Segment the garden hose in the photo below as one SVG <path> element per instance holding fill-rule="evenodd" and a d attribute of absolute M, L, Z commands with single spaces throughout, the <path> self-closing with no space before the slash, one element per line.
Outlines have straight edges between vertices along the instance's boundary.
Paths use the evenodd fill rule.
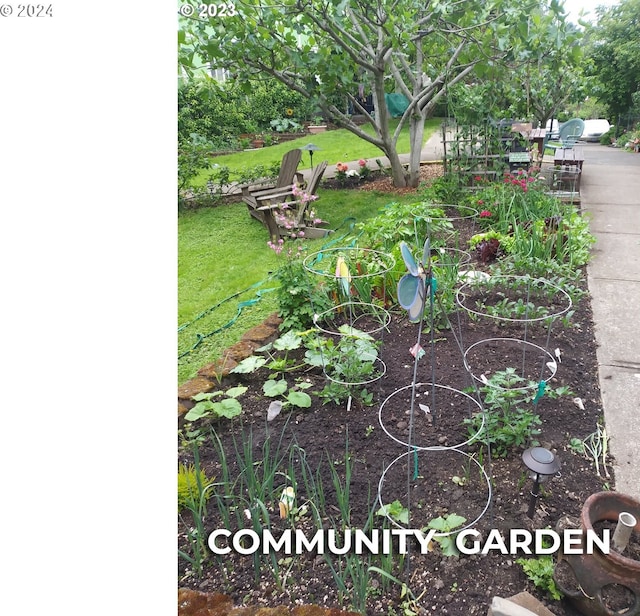
<path fill-rule="evenodd" d="M 261 299 L 263 294 L 276 290 L 277 287 L 265 289 L 259 289 L 253 298 L 238 303 L 236 315 L 225 324 L 206 334 L 196 333 L 196 341 L 189 349 L 178 355 L 178 361 L 192 352 L 206 339 L 232 326 L 239 318 L 244 308 L 249 307 L 255 304 Z M 229 301 L 263 285 L 273 277 L 272 273 L 268 277 L 255 283 L 244 289 L 235 293 L 224 299 L 200 313 L 192 320 L 185 323 L 178 328 L 178 334 L 201 319 L 210 314 L 218 308 Z M 319 254 L 321 255 L 322 251 L 340 242 L 351 235 L 357 220 L 353 217 L 347 217 L 332 231 L 336 232 L 340 229 L 346 226 L 348 231 L 324 244 Z M 357 234 L 350 242 L 349 246 L 353 246 L 360 234 Z"/>

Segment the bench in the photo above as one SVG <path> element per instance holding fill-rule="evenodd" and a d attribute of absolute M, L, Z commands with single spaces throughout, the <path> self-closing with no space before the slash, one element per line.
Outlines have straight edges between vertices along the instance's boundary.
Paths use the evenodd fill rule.
<path fill-rule="evenodd" d="M 574 166 L 581 170 L 584 162 L 584 154 L 581 147 L 575 147 L 571 148 L 559 148 L 554 151 L 554 165 L 556 166 L 565 167 Z"/>

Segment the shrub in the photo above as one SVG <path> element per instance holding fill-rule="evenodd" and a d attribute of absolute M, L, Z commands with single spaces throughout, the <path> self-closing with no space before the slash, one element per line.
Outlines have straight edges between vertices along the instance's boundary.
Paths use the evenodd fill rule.
<path fill-rule="evenodd" d="M 201 469 L 197 475 L 194 465 L 187 466 L 181 463 L 178 472 L 178 510 L 188 507 L 194 508 L 199 503 L 201 490 L 206 501 L 210 496 L 211 492 L 204 489 L 213 482 L 213 479 L 209 479 Z M 198 482 L 201 484 L 199 489 Z"/>
<path fill-rule="evenodd" d="M 195 82 L 182 86 L 178 91 L 178 134 L 180 142 L 187 141 L 192 133 L 200 134 L 217 149 L 224 149 L 236 144 L 236 138 L 238 134 L 255 132 L 257 126 L 250 114 L 251 108 L 245 97 L 233 83 L 229 82 L 222 84 L 213 81 L 206 84 Z"/>

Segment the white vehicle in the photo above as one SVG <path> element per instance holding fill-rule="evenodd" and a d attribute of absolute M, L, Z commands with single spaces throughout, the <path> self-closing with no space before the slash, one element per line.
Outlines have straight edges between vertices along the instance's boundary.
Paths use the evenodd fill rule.
<path fill-rule="evenodd" d="M 607 119 L 590 119 L 584 121 L 585 123 L 584 129 L 581 138 L 581 140 L 589 142 L 598 142 L 601 136 L 610 129 L 610 125 Z"/>

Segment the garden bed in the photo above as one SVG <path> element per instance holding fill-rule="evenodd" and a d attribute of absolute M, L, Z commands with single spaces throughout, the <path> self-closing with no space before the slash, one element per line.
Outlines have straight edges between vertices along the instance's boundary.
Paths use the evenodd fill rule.
<path fill-rule="evenodd" d="M 390 465 L 382 493 L 384 502 L 406 501 L 406 463 L 393 461 L 408 450 L 397 442 L 408 438 L 408 396 L 394 393 L 411 383 L 414 361 L 408 350 L 415 344 L 418 325 L 408 322 L 404 314 L 395 313 L 381 340 L 380 357 L 386 364 L 386 374 L 368 388 L 374 394 L 370 407 L 358 401 L 325 404 L 315 395 L 327 382 L 320 368 L 285 375 L 291 387 L 298 376 L 310 385 L 311 407 L 282 413 L 270 422 L 265 421 L 269 402 L 262 392 L 267 372 L 230 375 L 220 385 L 225 388 L 241 385 L 249 387 L 242 399 L 243 412 L 238 418 L 211 424 L 217 440 L 206 438 L 199 447 L 200 462 L 207 475 L 221 481 L 226 472 L 231 479 L 248 473 L 247 460 L 260 475 L 268 461 L 279 461 L 271 494 L 265 494 L 264 504 L 274 536 L 291 525 L 291 519 L 280 520 L 278 498 L 294 472 L 298 481 L 297 505 L 305 504 L 304 469 L 317 473 L 316 481 L 322 484 L 325 503 L 322 508 L 325 527 L 344 524 L 364 528 L 370 511 L 380 509 L 376 497 L 381 474 Z M 482 533 L 497 527 L 505 537 L 511 528 L 553 528 L 557 520 L 565 515 L 578 516 L 585 498 L 611 484 L 596 475 L 593 464 L 573 449 L 571 439 L 583 439 L 594 430 L 602 414 L 590 307 L 585 299 L 576 309 L 572 327 L 553 330 L 550 345 L 561 349 L 562 359 L 549 388 L 568 387 L 573 393 L 554 399 L 545 395 L 536 406 L 542 422 L 539 443 L 555 452 L 562 464 L 560 475 L 545 484 L 533 521 L 526 516 L 531 485 L 520 456 L 528 442 L 487 464 L 486 454 L 483 463 L 492 487 L 488 508 L 488 483 L 475 466 L 483 451 L 477 444 L 462 447 L 467 456 L 455 450 L 421 452 L 417 458 L 418 478 L 411 482 L 411 528 L 422 527 L 437 516 L 461 515 Z M 257 569 L 254 557 L 233 553 L 210 557 L 199 578 L 188 564 L 180 560 L 179 585 L 209 592 L 223 592 L 232 597 L 236 605 L 291 606 L 301 603 L 348 608 L 358 593 L 366 592 L 366 614 L 400 614 L 407 605 L 399 587 L 374 572 L 359 571 L 366 590 L 358 589 L 355 580 L 344 574 L 346 592 L 340 592 L 336 577 L 347 565 L 345 559 L 307 554 L 293 558 L 277 555 L 277 574 L 266 556 Z M 390 572 L 407 583 L 415 597 L 421 597 L 414 607 L 422 613 L 456 615 L 485 614 L 493 595 L 508 597 L 526 588 L 548 604 L 555 613 L 578 614 L 564 599 L 561 605 L 533 586 L 515 561 L 520 555 L 446 556 L 438 544 L 427 554 L 412 553 L 402 561 L 398 556 Z M 433 348 L 435 381 L 461 390 L 470 384 L 454 334 L 473 335 L 473 323 L 465 323 L 465 331 L 438 331 Z M 415 424 L 420 446 L 450 447 L 466 437 L 467 428 L 455 413 L 448 417 L 418 417 Z M 213 502 L 208 506 L 205 529 L 252 527 L 242 510 L 249 509 L 255 517 L 261 513 L 244 493 L 234 505 L 241 514 L 226 522 Z M 419 362 L 418 381 L 431 383 L 429 337 L 421 341 L 428 355 Z M 347 520 L 338 496 L 348 468 L 351 473 Z M 312 534 L 315 527 L 311 515 L 301 515 L 293 525 Z M 501 336 L 518 335 L 517 325 L 499 326 Z M 189 447 L 180 449 L 180 462 L 193 463 Z M 189 551 L 182 523 L 179 529 L 181 550 Z M 380 529 L 385 518 L 373 515 L 373 526 Z M 227 471 L 221 463 L 220 448 L 226 453 Z M 381 566 L 374 556 L 369 565 Z M 441 395 L 449 407 L 454 403 Z M 422 401 L 430 396 L 423 390 Z"/>

